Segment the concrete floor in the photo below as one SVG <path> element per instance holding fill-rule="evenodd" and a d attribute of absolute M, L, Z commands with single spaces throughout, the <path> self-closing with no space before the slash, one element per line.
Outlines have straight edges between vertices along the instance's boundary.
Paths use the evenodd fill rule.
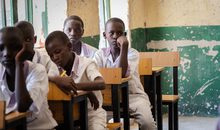
<path fill-rule="evenodd" d="M 188 116 L 179 116 L 179 130 L 216 130 L 216 125 L 219 118 L 215 117 L 204 117 Z M 168 130 L 168 119 L 166 115 L 163 119 L 163 130 Z"/>
<path fill-rule="evenodd" d="M 179 116 L 179 130 L 216 130 L 216 125 L 219 118 L 215 117 L 204 117 L 188 116 Z M 168 130 L 168 117 L 165 115 L 163 119 L 163 130 Z M 131 125 L 130 129 L 133 130 L 139 130 L 138 128 L 138 124 L 133 121 L 135 120 L 131 119 L 130 121 Z M 112 121 L 111 119 L 110 123 Z M 121 121 L 123 122 L 122 119 Z M 123 128 L 121 129 L 123 130 Z"/>

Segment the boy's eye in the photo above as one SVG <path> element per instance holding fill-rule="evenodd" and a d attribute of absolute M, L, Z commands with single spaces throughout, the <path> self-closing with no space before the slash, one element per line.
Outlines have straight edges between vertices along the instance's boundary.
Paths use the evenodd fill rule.
<path fill-rule="evenodd" d="M 0 45 L 0 51 L 3 51 L 4 47 L 3 45 Z"/>
<path fill-rule="evenodd" d="M 113 35 L 115 33 L 113 32 L 109 32 L 110 35 Z"/>
<path fill-rule="evenodd" d="M 53 52 L 56 54 L 57 54 L 61 52 L 61 51 L 62 50 L 58 49 Z"/>

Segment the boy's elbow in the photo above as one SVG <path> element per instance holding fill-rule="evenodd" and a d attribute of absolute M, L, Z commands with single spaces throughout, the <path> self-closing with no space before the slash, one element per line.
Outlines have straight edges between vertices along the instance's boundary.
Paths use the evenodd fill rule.
<path fill-rule="evenodd" d="M 104 81 L 100 86 L 100 90 L 104 90 L 106 87 Z"/>

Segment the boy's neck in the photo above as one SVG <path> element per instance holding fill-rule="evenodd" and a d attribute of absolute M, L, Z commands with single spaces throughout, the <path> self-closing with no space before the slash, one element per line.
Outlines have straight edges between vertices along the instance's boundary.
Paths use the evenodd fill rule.
<path fill-rule="evenodd" d="M 72 50 L 78 55 L 82 54 L 81 53 L 82 43 L 83 42 L 79 41 L 76 43 L 72 43 Z"/>
<path fill-rule="evenodd" d="M 120 54 L 120 48 L 111 48 L 110 51 L 111 54 L 112 56 L 114 62 L 118 57 Z"/>
<path fill-rule="evenodd" d="M 30 58 L 28 60 L 32 61 L 35 54 L 35 53 L 34 49 L 30 54 Z"/>
<path fill-rule="evenodd" d="M 15 88 L 15 67 L 11 67 L 13 68 L 6 68 L 6 79 L 8 87 L 10 91 L 14 92 Z"/>
<path fill-rule="evenodd" d="M 70 76 L 72 69 L 75 59 L 75 54 L 73 53 L 71 53 L 69 60 L 67 64 L 64 68 L 66 71 L 68 76 L 69 74 Z"/>

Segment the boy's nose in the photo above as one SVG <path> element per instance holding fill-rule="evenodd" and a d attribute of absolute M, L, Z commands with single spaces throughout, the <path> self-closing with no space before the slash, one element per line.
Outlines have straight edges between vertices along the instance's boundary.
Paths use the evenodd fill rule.
<path fill-rule="evenodd" d="M 11 54 L 11 52 L 6 49 L 4 49 L 3 52 L 3 56 L 5 57 L 9 57 Z"/>
<path fill-rule="evenodd" d="M 75 33 L 74 29 L 71 29 L 70 34 L 72 35 L 76 34 Z"/>
<path fill-rule="evenodd" d="M 118 38 L 118 34 L 116 33 L 114 33 L 113 36 L 114 39 L 117 39 Z"/>

